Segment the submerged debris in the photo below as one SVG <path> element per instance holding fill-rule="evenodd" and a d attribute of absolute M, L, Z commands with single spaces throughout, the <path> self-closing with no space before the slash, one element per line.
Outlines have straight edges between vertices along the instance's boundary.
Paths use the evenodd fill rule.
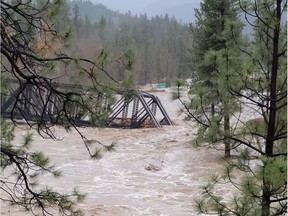
<path fill-rule="evenodd" d="M 158 171 L 162 170 L 163 169 L 159 166 L 151 164 L 150 164 L 145 166 L 145 170 L 150 171 L 155 171 L 153 172 Z"/>

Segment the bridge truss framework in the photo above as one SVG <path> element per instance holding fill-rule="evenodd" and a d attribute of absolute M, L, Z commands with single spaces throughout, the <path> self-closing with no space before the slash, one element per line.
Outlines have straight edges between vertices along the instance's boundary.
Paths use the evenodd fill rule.
<path fill-rule="evenodd" d="M 64 105 L 60 95 L 54 94 L 53 90 L 42 89 L 32 84 L 25 82 L 17 83 L 19 82 L 12 82 L 14 88 L 10 89 L 8 96 L 1 93 L 1 118 L 12 119 L 16 122 L 19 121 L 33 122 L 42 121 L 49 122 L 52 124 L 57 124 L 57 116 L 59 113 L 59 107 Z M 106 127 L 129 128 L 134 128 L 151 127 L 158 128 L 164 125 L 172 125 L 172 122 L 161 102 L 159 98 L 152 94 L 143 91 L 133 90 L 117 91 L 118 100 L 110 109 L 107 119 L 105 121 Z M 92 113 L 86 112 L 85 114 L 81 113 L 81 105 L 76 103 L 73 107 L 66 110 L 69 118 L 75 126 L 92 126 L 90 117 Z M 93 97 L 94 103 L 101 103 L 107 105 L 107 101 L 100 94 Z M 61 88 L 70 88 L 72 85 L 62 84 L 56 84 Z M 76 86 L 80 92 L 83 88 L 82 86 Z"/>

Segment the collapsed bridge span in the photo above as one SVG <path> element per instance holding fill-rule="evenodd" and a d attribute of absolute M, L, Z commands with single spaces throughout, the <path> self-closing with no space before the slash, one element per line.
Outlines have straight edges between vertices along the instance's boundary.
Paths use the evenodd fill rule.
<path fill-rule="evenodd" d="M 158 128 L 164 125 L 172 125 L 172 122 L 168 115 L 159 98 L 152 94 L 143 91 L 133 90 L 116 90 L 117 99 L 115 104 L 108 103 L 102 92 L 91 92 L 87 86 L 63 84 L 51 84 L 49 88 L 39 87 L 27 82 L 11 81 L 10 89 L 5 93 L 1 92 L 1 117 L 18 122 L 22 121 L 27 122 L 40 122 L 48 123 L 53 125 L 58 124 L 61 119 L 64 115 L 70 123 L 76 126 L 93 126 L 92 117 L 95 111 L 93 107 L 96 105 L 107 112 L 106 119 L 102 120 L 103 125 L 108 127 L 133 128 L 151 127 Z M 90 106 L 85 107 L 81 101 L 83 98 L 71 100 L 58 93 L 61 91 L 68 92 L 77 92 L 78 95 L 90 94 L 88 99 Z M 57 90 L 55 94 L 55 89 Z"/>
<path fill-rule="evenodd" d="M 172 125 L 172 122 L 161 102 L 159 98 L 147 92 L 141 91 L 129 90 L 131 91 L 126 91 L 118 92 L 122 96 L 118 101 L 113 107 L 108 119 L 107 126 L 112 127 L 138 128 L 145 127 L 153 127 L 158 128 L 164 125 Z"/>

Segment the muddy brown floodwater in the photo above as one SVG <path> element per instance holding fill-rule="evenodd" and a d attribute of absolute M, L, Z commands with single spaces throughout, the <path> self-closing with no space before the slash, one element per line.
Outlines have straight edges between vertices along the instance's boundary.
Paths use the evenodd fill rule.
<path fill-rule="evenodd" d="M 195 126 L 191 123 L 182 121 L 182 117 L 176 115 L 179 108 L 179 103 L 170 101 L 171 90 L 166 89 L 166 91 L 154 93 L 159 97 L 175 125 L 171 126 L 165 126 L 159 129 L 150 128 L 142 129 L 110 129 L 81 128 L 80 131 L 89 138 L 98 140 L 105 144 L 117 142 L 116 151 L 104 153 L 102 160 L 90 160 L 87 152 L 78 133 L 74 131 L 67 133 L 61 128 L 56 128 L 57 136 L 64 138 L 60 141 L 44 140 L 34 132 L 33 149 L 42 151 L 48 156 L 58 169 L 62 170 L 62 178 L 54 179 L 48 173 L 41 180 L 40 184 L 50 186 L 59 191 L 68 193 L 75 185 L 88 196 L 80 206 L 88 216 L 96 215 L 105 216 L 111 215 L 124 216 L 131 215 L 142 216 L 146 215 L 165 216 L 174 216 L 197 215 L 194 206 L 193 200 L 201 195 L 200 186 L 206 183 L 212 173 L 222 172 L 223 164 L 220 159 L 223 153 L 212 148 L 192 148 L 189 143 L 193 137 Z M 29 213 L 20 212 L 19 209 L 12 209 L 2 204 L 1 215 L 29 215 Z M 16 142 L 20 141 L 25 131 L 16 129 Z"/>

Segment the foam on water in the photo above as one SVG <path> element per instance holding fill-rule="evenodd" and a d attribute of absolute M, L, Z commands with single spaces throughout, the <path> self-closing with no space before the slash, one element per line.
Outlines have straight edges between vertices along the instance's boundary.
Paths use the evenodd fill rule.
<path fill-rule="evenodd" d="M 222 171 L 222 166 L 219 160 L 223 153 L 210 148 L 194 149 L 189 145 L 194 129 L 190 123 L 180 121 L 176 113 L 179 107 L 179 103 L 168 101 L 170 96 L 162 92 L 158 95 L 170 116 L 173 111 L 172 120 L 176 120 L 177 124 L 156 129 L 141 129 L 133 130 L 111 129 L 96 129 L 90 128 L 80 129 L 82 133 L 92 139 L 100 140 L 104 145 L 117 141 L 116 151 L 105 153 L 101 160 L 90 160 L 88 154 L 79 134 L 74 131 L 68 135 L 60 128 L 56 128 L 56 133 L 64 139 L 59 142 L 53 142 L 49 140 L 43 140 L 35 134 L 34 139 L 37 144 L 34 148 L 47 154 L 55 164 L 56 168 L 62 170 L 62 178 L 54 179 L 50 174 L 46 174 L 45 178 L 40 181 L 42 186 L 48 185 L 61 192 L 68 193 L 75 185 L 88 196 L 81 206 L 87 215 L 98 215 L 102 216 L 111 215 L 133 215 L 142 216 L 147 215 L 164 216 L 188 216 L 196 214 L 192 200 L 201 194 L 200 186 L 204 185 L 211 174 Z M 156 167 L 156 170 L 146 168 L 147 166 Z M 22 139 L 18 133 L 18 140 Z"/>

